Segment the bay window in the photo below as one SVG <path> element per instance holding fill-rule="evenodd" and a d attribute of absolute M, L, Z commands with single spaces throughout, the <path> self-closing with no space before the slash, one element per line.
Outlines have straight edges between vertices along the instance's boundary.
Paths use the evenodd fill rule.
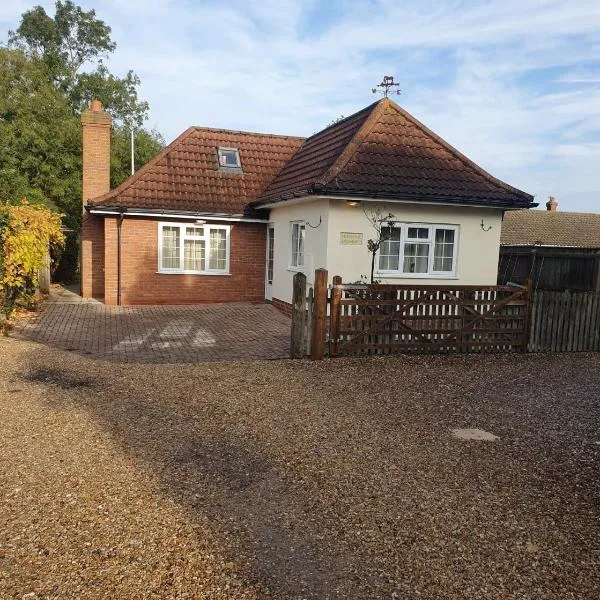
<path fill-rule="evenodd" d="M 379 250 L 377 274 L 384 276 L 429 277 L 439 277 L 448 276 L 452 277 L 456 275 L 456 261 L 458 234 L 458 226 L 449 225 L 411 224 L 395 223 L 393 227 L 383 227 L 382 232 L 382 242 Z"/>
<path fill-rule="evenodd" d="M 168 273 L 218 274 L 229 274 L 229 264 L 230 226 L 226 225 L 159 223 L 159 272 Z"/>

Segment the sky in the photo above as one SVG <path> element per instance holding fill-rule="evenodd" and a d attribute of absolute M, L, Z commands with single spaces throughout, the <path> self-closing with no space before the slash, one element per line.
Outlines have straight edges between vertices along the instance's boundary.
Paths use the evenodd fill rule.
<path fill-rule="evenodd" d="M 436 133 L 495 176 L 535 196 L 542 208 L 549 195 L 557 196 L 560 210 L 600 212 L 600 2 L 596 0 L 504 0 L 500 1 L 400 0 L 107 0 L 79 0 L 79 6 L 96 9 L 97 16 L 110 25 L 117 49 L 107 64 L 112 72 L 123 75 L 131 68 L 141 77 L 140 97 L 150 103 L 149 127 L 156 127 L 169 141 L 191 125 L 305 136 L 311 135 L 342 115 L 349 115 L 376 100 L 371 91 L 384 75 L 393 75 L 400 84 L 402 94 L 392 98 Z M 0 1 L 0 41 L 5 39 L 7 30 L 17 28 L 21 13 L 39 3 L 53 15 L 53 2 L 16 0 Z"/>

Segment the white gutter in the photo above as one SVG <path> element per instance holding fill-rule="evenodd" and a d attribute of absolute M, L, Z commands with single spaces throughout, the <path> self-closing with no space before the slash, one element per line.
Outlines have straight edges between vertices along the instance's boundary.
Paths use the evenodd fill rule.
<path fill-rule="evenodd" d="M 89 209 L 89 214 L 117 215 L 147 217 L 152 217 L 196 220 L 219 221 L 236 222 L 269 223 L 269 219 L 260 219 L 254 218 L 238 217 L 198 215 L 167 213 L 153 213 L 130 211 L 120 211 L 104 209 L 96 209 L 93 208 Z"/>

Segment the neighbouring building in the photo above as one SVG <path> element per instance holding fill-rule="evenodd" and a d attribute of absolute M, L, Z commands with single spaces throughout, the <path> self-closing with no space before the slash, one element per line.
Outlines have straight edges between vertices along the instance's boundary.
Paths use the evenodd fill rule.
<path fill-rule="evenodd" d="M 498 281 L 501 285 L 510 282 L 521 284 L 530 279 L 536 289 L 555 290 L 563 290 L 567 289 L 600 292 L 600 214 L 558 211 L 558 203 L 554 197 L 550 197 L 545 210 L 525 210 L 511 211 L 505 215 L 502 228 Z"/>
<path fill-rule="evenodd" d="M 110 117 L 96 101 L 82 115 L 83 155 L 82 295 L 102 299 L 108 304 L 139 304 L 253 301 L 271 301 L 283 310 L 290 305 L 293 273 L 303 270 L 311 283 L 315 268 L 326 268 L 331 276 L 340 274 L 346 282 L 369 278 L 371 261 L 366 242 L 375 235 L 364 209 L 376 206 L 383 215 L 393 214 L 376 261 L 376 279 L 390 283 L 492 285 L 496 283 L 502 218 L 505 212 L 534 206 L 533 197 L 499 180 L 477 166 L 387 97 L 307 138 L 191 127 L 116 189 L 109 190 L 109 161 Z"/>

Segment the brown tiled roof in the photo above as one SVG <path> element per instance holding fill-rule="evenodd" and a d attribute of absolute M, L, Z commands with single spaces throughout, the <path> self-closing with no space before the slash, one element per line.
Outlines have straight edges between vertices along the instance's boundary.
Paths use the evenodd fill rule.
<path fill-rule="evenodd" d="M 600 214 L 534 210 L 508 211 L 504 217 L 501 234 L 501 244 L 507 246 L 531 246 L 538 245 L 589 248 L 600 248 Z"/>
<path fill-rule="evenodd" d="M 242 214 L 247 211 L 247 204 L 258 197 L 275 175 L 302 144 L 303 138 L 205 128 L 191 127 L 182 134 L 153 159 L 119 186 L 108 193 L 91 201 L 95 205 L 134 208 L 209 212 L 231 214 Z M 218 168 L 217 147 L 231 147 L 239 149 L 243 173 L 228 171 Z"/>
<path fill-rule="evenodd" d="M 308 138 L 301 147 L 270 184 L 255 204 L 257 206 L 306 194 L 316 193 L 403 199 L 425 200 L 505 206 L 514 208 L 532 206 L 533 197 L 493 177 L 459 152 L 389 99 L 385 98 L 378 102 Z"/>

